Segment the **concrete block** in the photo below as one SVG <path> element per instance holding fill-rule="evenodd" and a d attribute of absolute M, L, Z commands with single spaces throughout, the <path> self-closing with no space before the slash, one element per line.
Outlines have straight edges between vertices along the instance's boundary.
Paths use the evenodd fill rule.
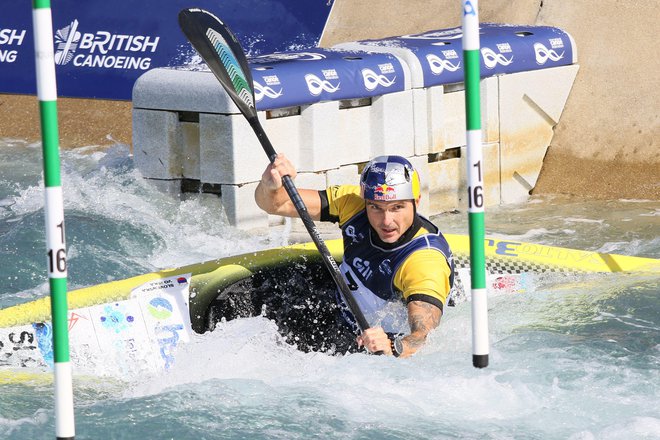
<path fill-rule="evenodd" d="M 319 173 L 299 172 L 296 177 L 295 182 L 296 188 L 301 189 L 322 190 L 326 188 L 326 178 L 325 173 Z M 301 218 L 292 218 L 291 221 L 292 227 L 304 227 Z"/>
<path fill-rule="evenodd" d="M 268 228 L 269 216 L 257 206 L 254 200 L 254 192 L 257 186 L 257 182 L 240 185 L 221 185 L 221 202 L 223 206 L 228 220 L 231 225 L 243 229 Z"/>
<path fill-rule="evenodd" d="M 432 95 L 425 89 L 413 89 L 411 92 L 413 104 L 414 138 L 414 154 L 419 155 L 430 154 L 432 142 L 430 121 L 434 118 L 428 114 L 432 108 L 428 101 Z M 442 89 L 440 94 L 442 97 Z"/>
<path fill-rule="evenodd" d="M 199 123 L 195 122 L 180 122 L 178 127 L 179 129 L 178 137 L 179 147 L 179 156 L 182 166 L 182 173 L 184 178 L 200 180 L 200 148 Z"/>
<path fill-rule="evenodd" d="M 299 172 L 295 180 L 295 184 L 297 188 L 311 189 L 316 190 L 321 190 L 326 188 L 326 178 L 325 173 L 319 173 Z"/>
<path fill-rule="evenodd" d="M 208 114 L 200 114 L 199 132 L 200 152 L 200 179 L 206 183 L 239 184 L 261 180 L 261 176 L 269 161 L 255 133 L 242 115 Z M 295 116 L 272 119 L 266 120 L 266 112 L 259 112 L 258 116 L 267 135 L 276 152 L 285 154 L 295 165 L 299 158 L 298 136 L 291 136 L 292 132 L 297 134 L 300 118 Z"/>
<path fill-rule="evenodd" d="M 302 120 L 300 115 L 295 115 L 266 119 L 267 112 L 258 112 L 258 115 L 264 129 L 276 152 L 285 154 L 292 162 L 298 166 L 301 156 L 300 132 Z M 263 159 L 257 163 L 262 165 L 259 177 L 268 163 L 268 158 L 259 143 Z M 243 150 L 240 144 L 235 147 L 237 153 Z M 256 134 L 251 135 L 256 139 Z M 254 163 L 249 166 L 256 166 Z"/>
<path fill-rule="evenodd" d="M 144 177 L 158 179 L 174 179 L 183 177 L 183 170 L 180 146 L 182 137 L 177 113 L 173 112 L 138 109 L 134 109 L 132 116 L 133 122 L 133 137 L 134 159 L 136 165 Z"/>
<path fill-rule="evenodd" d="M 480 93 L 482 113 L 482 141 L 485 143 L 499 142 L 500 138 L 499 100 L 499 82 L 498 77 L 490 77 L 482 80 L 481 84 Z"/>
<path fill-rule="evenodd" d="M 452 210 L 467 209 L 467 203 L 463 203 L 466 192 L 466 174 L 464 160 L 459 157 L 428 163 L 429 173 L 428 180 L 430 189 L 429 200 L 429 215 L 433 215 Z"/>
<path fill-rule="evenodd" d="M 467 211 L 467 154 L 466 147 L 462 147 L 460 156 L 454 158 L 428 163 L 428 176 L 430 191 L 430 211 L 432 215 L 453 210 Z M 485 206 L 494 206 L 500 204 L 499 159 L 499 143 L 494 143 L 484 144 L 482 152 L 484 165 L 484 200 Z"/>
<path fill-rule="evenodd" d="M 536 184 L 546 152 L 554 133 L 553 128 L 558 122 L 578 69 L 576 65 L 499 76 L 501 157 L 501 203 L 517 203 L 527 200 L 530 192 Z"/>
<path fill-rule="evenodd" d="M 238 109 L 212 73 L 208 71 L 201 71 L 179 70 L 163 68 L 157 68 L 148 71 L 139 77 L 135 82 L 132 93 L 132 100 L 133 108 L 185 111 L 204 113 L 219 113 L 236 114 L 240 113 Z"/>
<path fill-rule="evenodd" d="M 342 146 L 337 152 L 339 159 L 339 165 L 345 165 L 368 161 L 371 157 L 371 134 L 370 125 L 371 111 L 370 106 L 346 108 L 338 110 L 339 120 L 338 132 L 334 135 L 338 145 Z"/>
<path fill-rule="evenodd" d="M 465 90 L 448 92 L 449 86 L 445 86 L 445 92 L 442 110 L 436 113 L 437 117 L 433 119 L 434 145 L 433 143 L 434 152 L 439 152 L 459 146 L 464 146 L 466 142 L 465 133 L 466 129 L 465 114 Z M 498 82 L 497 77 L 490 77 L 482 80 L 480 84 L 480 99 L 482 134 L 482 142 L 487 143 L 499 141 L 499 133 Z M 435 104 L 438 100 L 434 100 L 431 104 Z"/>
<path fill-rule="evenodd" d="M 346 165 L 336 169 L 326 171 L 325 175 L 326 177 L 326 187 L 337 185 L 343 185 L 347 184 L 352 185 L 358 185 L 360 176 L 357 165 L 354 164 L 350 165 Z"/>
<path fill-rule="evenodd" d="M 153 179 L 149 178 L 151 179 L 147 179 L 150 185 L 154 186 L 160 192 L 177 198 L 181 197 L 181 179 Z"/>
<path fill-rule="evenodd" d="M 465 93 L 463 89 L 452 91 L 458 86 L 453 86 L 439 86 L 425 89 L 426 97 L 419 93 L 415 95 L 416 105 L 416 114 L 415 123 L 420 125 L 416 130 L 416 135 L 421 136 L 420 142 L 416 142 L 416 154 L 421 154 L 424 149 L 421 139 L 427 139 L 428 145 L 428 153 L 438 153 L 449 149 L 466 145 L 465 133 L 466 129 L 465 114 Z M 496 77 L 482 79 L 480 89 L 480 96 L 482 119 L 482 138 L 485 143 L 499 142 L 499 134 L 498 81 Z"/>
<path fill-rule="evenodd" d="M 202 182 L 210 183 L 229 184 L 233 185 L 258 181 L 268 162 L 261 146 L 252 129 L 243 116 L 239 115 L 213 114 L 200 114 L 200 178 Z"/>
<path fill-rule="evenodd" d="M 350 157 L 350 152 L 345 145 L 338 141 L 337 136 L 339 129 L 339 110 L 337 102 L 330 101 L 318 103 L 310 106 L 303 106 L 301 110 L 299 130 L 300 159 L 298 166 L 300 171 L 320 171 L 340 167 L 341 157 Z M 289 136 L 294 136 L 296 132 L 290 132 Z"/>
<path fill-rule="evenodd" d="M 465 98 L 465 92 L 463 90 L 455 92 L 445 93 L 443 97 L 442 108 L 439 110 L 434 109 L 434 114 L 438 116 L 432 120 L 433 142 L 431 148 L 433 152 L 441 152 L 447 149 L 466 145 Z"/>
<path fill-rule="evenodd" d="M 371 107 L 371 156 L 394 154 L 400 155 L 405 157 L 414 155 L 414 125 L 412 91 L 407 90 L 401 92 L 393 93 L 373 98 Z"/>
<path fill-rule="evenodd" d="M 420 203 L 418 210 L 422 215 L 429 216 L 431 215 L 430 210 L 431 209 L 429 188 L 430 176 L 428 158 L 427 154 L 423 156 L 416 156 L 407 158 L 418 172 L 420 176 L 421 190 L 421 196 Z"/>

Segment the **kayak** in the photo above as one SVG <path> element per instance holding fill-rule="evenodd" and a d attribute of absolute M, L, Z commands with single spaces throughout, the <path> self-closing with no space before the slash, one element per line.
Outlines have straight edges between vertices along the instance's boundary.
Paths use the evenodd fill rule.
<path fill-rule="evenodd" d="M 80 368 L 92 375 L 104 365 L 120 365 L 127 371 L 160 371 L 170 369 L 175 364 L 177 348 L 199 334 L 213 330 L 219 322 L 261 315 L 275 321 L 286 341 L 302 351 L 345 352 L 354 347 L 354 336 L 344 324 L 335 302 L 336 289 L 313 243 L 304 243 L 227 257 L 177 268 L 168 269 L 71 291 L 68 295 L 70 352 L 74 369 Z M 603 273 L 616 272 L 660 274 L 660 260 L 577 250 L 487 237 L 485 244 L 489 291 L 519 293 L 528 290 L 535 274 Z M 25 381 L 25 371 L 47 371 L 53 367 L 52 331 L 49 296 L 0 310 L 0 382 Z M 452 249 L 457 270 L 456 284 L 447 305 L 459 303 L 469 297 L 469 240 L 467 236 L 445 234 Z M 341 238 L 325 242 L 335 259 L 341 262 L 343 249 Z"/>

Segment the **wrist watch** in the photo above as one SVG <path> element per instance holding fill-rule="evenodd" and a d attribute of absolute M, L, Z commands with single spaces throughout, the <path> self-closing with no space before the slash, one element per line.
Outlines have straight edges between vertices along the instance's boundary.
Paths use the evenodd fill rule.
<path fill-rule="evenodd" d="M 404 350 L 402 339 L 403 339 L 403 336 L 401 335 L 388 334 L 389 340 L 390 338 L 391 350 L 394 357 L 398 357 L 402 355 Z"/>

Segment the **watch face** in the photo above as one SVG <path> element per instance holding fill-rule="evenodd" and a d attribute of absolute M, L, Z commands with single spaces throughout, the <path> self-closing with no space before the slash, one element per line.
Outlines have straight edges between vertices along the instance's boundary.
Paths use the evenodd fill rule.
<path fill-rule="evenodd" d="M 396 357 L 400 356 L 403 352 L 404 348 L 403 347 L 402 337 L 398 337 L 394 339 L 394 350 Z"/>

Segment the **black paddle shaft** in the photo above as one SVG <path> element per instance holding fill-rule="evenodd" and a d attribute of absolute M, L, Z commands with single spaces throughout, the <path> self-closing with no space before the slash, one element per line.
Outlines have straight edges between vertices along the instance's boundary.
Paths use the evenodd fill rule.
<path fill-rule="evenodd" d="M 271 163 L 275 160 L 277 155 L 258 118 L 255 105 L 253 82 L 246 56 L 238 40 L 228 27 L 217 17 L 209 12 L 198 8 L 180 10 L 179 23 L 184 34 L 212 71 L 226 92 L 252 127 Z M 299 215 L 322 257 L 325 265 L 335 282 L 362 331 L 370 327 L 340 271 L 323 240 L 290 176 L 283 176 L 283 184 Z"/>
<path fill-rule="evenodd" d="M 282 177 L 283 185 L 304 225 L 323 258 L 323 262 L 330 273 L 362 331 L 370 327 L 345 280 L 342 276 L 340 270 L 320 234 L 318 229 L 309 214 L 307 208 L 294 183 L 290 176 L 287 175 Z M 260 122 L 257 117 L 249 117 L 248 121 L 253 129 L 263 148 L 272 163 L 276 159 L 277 155 Z"/>

